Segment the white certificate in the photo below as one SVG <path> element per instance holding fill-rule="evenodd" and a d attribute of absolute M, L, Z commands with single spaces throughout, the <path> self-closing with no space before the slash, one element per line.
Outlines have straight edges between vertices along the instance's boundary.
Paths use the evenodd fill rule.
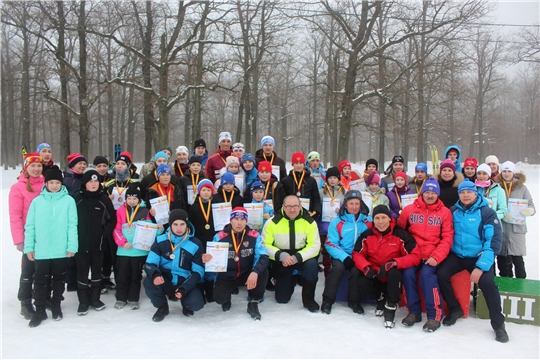
<path fill-rule="evenodd" d="M 274 207 L 271 199 L 266 199 L 268 200 L 264 200 L 264 203 L 269 206 L 274 210 Z"/>
<path fill-rule="evenodd" d="M 305 209 L 309 211 L 310 205 L 310 199 L 308 198 L 299 198 L 301 203 L 301 206 Z"/>
<path fill-rule="evenodd" d="M 323 181 L 322 179 L 322 175 L 319 173 L 314 173 L 310 175 L 310 176 L 316 180 L 317 184 L 317 188 L 320 189 L 322 186 Z"/>
<path fill-rule="evenodd" d="M 272 174 L 276 176 L 278 181 L 280 181 L 280 166 L 278 165 L 272 165 Z"/>
<path fill-rule="evenodd" d="M 402 209 L 403 209 L 409 205 L 410 205 L 418 198 L 418 194 L 404 194 L 406 195 L 401 195 L 402 205 Z"/>
<path fill-rule="evenodd" d="M 323 198 L 322 211 L 322 219 L 321 217 L 322 222 L 330 222 L 336 217 L 341 205 L 339 199 L 334 199 L 332 202 L 331 199 L 326 197 L 327 198 Z"/>
<path fill-rule="evenodd" d="M 508 213 L 513 217 L 512 221 L 508 222 L 509 224 L 525 225 L 525 217 L 523 217 L 520 213 L 520 211 L 526 208 L 528 208 L 529 202 L 525 199 L 521 199 L 509 198 L 508 201 Z"/>
<path fill-rule="evenodd" d="M 350 190 L 353 190 L 364 191 L 366 187 L 365 181 L 363 178 L 355 180 L 351 181 L 350 180 L 349 186 L 350 184 Z"/>
<path fill-rule="evenodd" d="M 241 194 L 243 194 L 245 189 L 244 186 L 245 181 L 244 176 L 240 174 L 235 174 L 237 175 L 234 175 L 235 186 L 239 189 Z"/>
<path fill-rule="evenodd" d="M 215 231 L 221 231 L 230 221 L 230 215 L 232 211 L 232 205 L 229 201 L 225 203 L 212 204 L 212 211 Z"/>
<path fill-rule="evenodd" d="M 158 224 L 167 224 L 169 216 L 169 204 L 166 195 L 156 198 L 150 200 L 151 208 L 155 210 L 155 214 L 154 218 Z"/>
<path fill-rule="evenodd" d="M 147 222 L 143 221 L 137 221 L 135 224 L 135 231 L 133 241 L 133 248 L 141 250 L 150 251 L 151 246 L 156 238 L 157 232 L 159 228 L 157 224 Z"/>
<path fill-rule="evenodd" d="M 372 204 L 373 202 L 371 194 L 370 194 L 366 192 L 362 192 L 362 200 L 367 206 L 370 209 L 369 214 L 370 216 L 372 213 Z"/>
<path fill-rule="evenodd" d="M 187 188 L 187 196 L 188 204 L 191 205 L 193 204 L 197 195 L 196 188 L 194 189 L 193 185 L 188 185 Z"/>
<path fill-rule="evenodd" d="M 207 242 L 207 253 L 213 256 L 209 262 L 205 263 L 205 272 L 226 272 L 227 268 L 228 257 L 229 247 L 229 243 L 217 242 Z"/>
<path fill-rule="evenodd" d="M 244 206 L 248 213 L 248 220 L 247 225 L 252 229 L 257 230 L 261 230 L 263 225 L 264 203 L 245 203 Z"/>

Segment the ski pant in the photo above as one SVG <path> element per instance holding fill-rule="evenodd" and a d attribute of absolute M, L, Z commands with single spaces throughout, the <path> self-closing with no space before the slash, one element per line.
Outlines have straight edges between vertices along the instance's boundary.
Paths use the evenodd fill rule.
<path fill-rule="evenodd" d="M 142 278 L 142 269 L 147 257 L 148 256 L 139 256 L 135 257 L 125 256 L 117 256 L 117 263 L 115 273 L 116 287 L 116 301 L 123 301 L 138 302 L 140 298 L 140 293 Z"/>
<path fill-rule="evenodd" d="M 90 251 L 88 252 L 78 253 L 75 255 L 77 270 L 77 281 L 78 289 L 83 290 L 88 288 L 88 281 L 89 271 L 91 271 L 91 287 L 94 288 L 94 287 L 101 288 L 102 272 L 103 257 L 104 255 L 102 251 Z"/>
<path fill-rule="evenodd" d="M 65 280 L 68 285 L 71 284 L 76 284 L 77 282 L 77 265 L 76 256 L 67 259 L 66 268 L 66 278 Z"/>
<path fill-rule="evenodd" d="M 441 321 L 443 316 L 442 301 L 436 271 L 438 267 L 431 266 L 422 262 L 417 266 L 413 266 L 403 270 L 403 285 L 406 291 L 407 304 L 409 309 L 409 312 L 415 315 L 421 315 L 422 310 L 420 297 L 418 291 L 417 276 L 417 272 L 419 272 L 419 277 L 420 287 L 424 298 L 424 302 L 428 319 L 432 319 L 437 321 Z"/>
<path fill-rule="evenodd" d="M 497 266 L 499 270 L 499 276 L 504 277 L 514 277 L 514 267 L 515 269 L 515 274 L 516 278 L 520 278 L 525 279 L 526 277 L 526 273 L 524 261 L 522 256 L 518 256 L 508 255 L 504 256 L 500 254 L 497 258 Z"/>
<path fill-rule="evenodd" d="M 64 300 L 63 294 L 65 289 L 65 274 L 67 258 L 57 258 L 55 259 L 35 260 L 34 287 L 35 294 L 34 294 L 36 306 L 45 306 L 50 293 L 49 285 L 52 279 L 52 294 L 51 303 L 59 302 L 58 303 Z"/>
<path fill-rule="evenodd" d="M 321 249 L 320 253 L 322 256 L 322 261 L 324 272 L 325 277 L 327 277 L 331 269 L 332 265 L 332 260 L 326 249 L 324 245 L 327 239 L 327 235 L 320 235 L 321 247 Z"/>
<path fill-rule="evenodd" d="M 164 305 L 167 301 L 167 296 L 173 298 L 175 295 L 176 286 L 170 280 L 163 276 L 164 283 L 160 285 L 154 285 L 152 277 L 146 277 L 143 283 L 146 294 L 152 303 L 154 307 L 158 308 Z M 191 291 L 187 293 L 180 299 L 182 306 L 192 311 L 198 311 L 202 309 L 204 305 L 203 295 L 198 287 L 194 287 Z"/>
<path fill-rule="evenodd" d="M 106 244 L 103 249 L 104 253 L 103 266 L 102 275 L 104 279 L 110 279 L 112 271 L 113 271 L 115 275 L 115 280 L 117 275 L 117 257 L 116 255 L 118 247 L 112 236 L 109 236 L 104 239 Z"/>
<path fill-rule="evenodd" d="M 307 281 L 317 282 L 318 278 L 318 270 L 319 268 L 317 258 L 312 258 L 304 262 L 296 264 L 292 266 L 284 267 L 281 261 L 271 261 L 272 271 L 272 276 L 276 280 L 275 289 L 275 298 L 278 303 L 287 303 L 292 296 L 296 282 L 294 276 L 297 274 Z"/>
<path fill-rule="evenodd" d="M 323 297 L 323 302 L 330 304 L 334 304 L 337 294 L 340 283 L 342 279 L 345 274 L 346 268 L 342 261 L 332 258 L 331 260 L 332 266 L 329 273 L 326 277 L 325 281 L 325 285 L 322 297 Z M 359 300 L 359 294 L 357 290 L 357 275 L 352 275 L 352 269 L 348 276 L 348 285 L 349 293 L 348 298 L 349 302 L 358 302 Z M 355 296 L 356 292 L 358 296 Z M 351 300 L 351 294 L 353 298 Z"/>
<path fill-rule="evenodd" d="M 35 262 L 29 260 L 27 254 L 23 254 L 21 262 L 21 272 L 19 285 L 18 296 L 18 300 L 21 301 L 31 300 L 33 293 L 33 280 L 35 269 Z"/>
<path fill-rule="evenodd" d="M 394 267 L 387 272 L 386 282 L 381 281 L 378 277 L 371 279 L 365 277 L 363 273 L 359 271 L 358 279 L 357 282 L 360 292 L 375 300 L 379 299 L 381 293 L 384 293 L 388 303 L 395 304 L 399 303 L 402 290 L 402 280 L 403 276 L 401 271 Z"/>
<path fill-rule="evenodd" d="M 215 302 L 220 305 L 231 301 L 231 296 L 234 289 L 240 286 L 244 286 L 251 272 L 247 272 L 236 279 L 220 279 L 219 274 L 214 287 L 213 294 Z M 264 295 L 265 289 L 268 279 L 268 271 L 265 269 L 258 277 L 256 287 L 248 291 L 250 298 L 257 301 L 261 300 Z"/>
<path fill-rule="evenodd" d="M 456 311 L 460 309 L 460 305 L 455 296 L 450 280 L 453 275 L 465 270 L 472 272 L 475 268 L 478 258 L 461 258 L 451 252 L 441 264 L 436 272 L 443 297 L 447 304 L 450 312 Z M 501 312 L 501 301 L 498 288 L 494 281 L 495 272 L 493 265 L 489 271 L 483 272 L 478 283 L 479 288 L 482 290 L 489 312 L 492 328 L 497 329 L 504 324 L 504 316 Z"/>

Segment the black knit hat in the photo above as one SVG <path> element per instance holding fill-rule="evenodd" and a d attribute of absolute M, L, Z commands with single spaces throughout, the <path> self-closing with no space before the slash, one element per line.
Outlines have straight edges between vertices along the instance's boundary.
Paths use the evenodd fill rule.
<path fill-rule="evenodd" d="M 327 169 L 326 174 L 326 179 L 327 179 L 332 176 L 334 176 L 340 179 L 340 172 L 338 168 L 336 167 L 331 167 Z"/>
<path fill-rule="evenodd" d="M 126 198 L 130 196 L 135 197 L 137 197 L 139 201 L 139 204 L 142 200 L 142 197 L 141 192 L 139 189 L 139 184 L 137 183 L 133 183 L 129 184 L 127 189 L 126 190 Z"/>
<path fill-rule="evenodd" d="M 182 209 L 175 209 L 169 212 L 169 224 L 171 225 L 177 220 L 181 220 L 187 223 L 188 221 L 188 215 L 186 211 Z"/>
<path fill-rule="evenodd" d="M 82 183 L 84 186 L 91 180 L 98 180 L 99 182 L 99 174 L 95 168 L 86 168 L 82 177 Z"/>
<path fill-rule="evenodd" d="M 96 166 L 99 164 L 107 164 L 105 165 L 109 166 L 109 162 L 107 158 L 104 156 L 99 155 L 95 157 L 93 161 L 93 165 Z"/>
<path fill-rule="evenodd" d="M 376 218 L 374 217 L 379 214 L 384 214 L 391 218 L 391 214 L 389 208 L 385 205 L 377 205 L 373 210 L 372 218 Z"/>
<path fill-rule="evenodd" d="M 376 159 L 372 158 L 371 158 L 367 160 L 365 166 L 366 170 L 367 170 L 369 165 L 374 165 L 376 166 L 376 170 L 378 170 L 378 161 Z"/>
<path fill-rule="evenodd" d="M 198 139 L 194 141 L 194 145 L 193 148 L 195 149 L 200 146 L 204 147 L 205 148 L 206 148 L 206 144 L 204 139 Z"/>
<path fill-rule="evenodd" d="M 192 156 L 191 156 L 189 160 L 189 164 L 191 165 L 193 163 L 198 163 L 202 165 L 202 161 L 201 157 L 200 157 L 196 155 Z"/>
<path fill-rule="evenodd" d="M 403 163 L 403 164 L 405 163 L 404 160 L 403 156 L 399 155 L 395 155 L 392 160 L 392 164 L 396 163 L 397 162 Z"/>
<path fill-rule="evenodd" d="M 53 165 L 52 167 L 45 172 L 45 182 L 47 182 L 51 180 L 57 180 L 61 182 L 62 184 L 63 180 L 63 174 L 62 172 L 57 165 Z"/>

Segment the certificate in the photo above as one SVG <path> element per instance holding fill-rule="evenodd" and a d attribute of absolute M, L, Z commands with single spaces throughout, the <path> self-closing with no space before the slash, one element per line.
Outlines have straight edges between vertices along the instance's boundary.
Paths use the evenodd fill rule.
<path fill-rule="evenodd" d="M 122 188 L 118 188 L 115 186 L 112 191 L 112 195 L 113 197 L 111 201 L 115 210 L 117 210 L 122 206 L 124 205 L 125 199 L 125 188 L 121 187 Z M 121 193 L 119 193 L 119 189 L 120 189 Z"/>
<path fill-rule="evenodd" d="M 373 202 L 371 194 L 370 194 L 366 192 L 362 192 L 362 200 L 367 206 L 370 209 L 369 214 L 370 216 L 372 213 L 372 208 Z"/>
<path fill-rule="evenodd" d="M 278 181 L 280 181 L 280 166 L 278 165 L 272 165 L 272 174 L 276 176 Z"/>
<path fill-rule="evenodd" d="M 212 204 L 212 211 L 214 223 L 214 229 L 217 231 L 221 231 L 230 221 L 230 215 L 232 211 L 232 205 L 229 201 L 225 203 Z"/>
<path fill-rule="evenodd" d="M 258 230 L 262 230 L 263 222 L 264 207 L 265 203 L 245 203 L 244 206 L 248 213 L 248 220 L 247 224 L 251 229 Z"/>
<path fill-rule="evenodd" d="M 266 199 L 268 200 L 264 200 L 264 203 L 269 206 L 274 210 L 274 207 L 271 199 Z"/>
<path fill-rule="evenodd" d="M 508 213 L 513 217 L 512 221 L 508 222 L 510 224 L 525 225 L 525 217 L 523 217 L 520 213 L 520 211 L 526 208 L 528 208 L 529 202 L 525 199 L 521 199 L 509 198 L 508 201 Z"/>
<path fill-rule="evenodd" d="M 365 181 L 363 178 L 355 180 L 351 181 L 350 180 L 349 186 L 350 184 L 350 189 L 353 190 L 364 191 L 366 187 Z"/>
<path fill-rule="evenodd" d="M 193 205 L 194 202 L 197 195 L 196 188 L 194 189 L 193 185 L 189 185 L 188 187 L 187 185 L 187 200 L 189 205 Z"/>
<path fill-rule="evenodd" d="M 314 173 L 310 175 L 310 176 L 316 180 L 317 184 L 317 188 L 320 189 L 322 186 L 323 182 L 322 177 L 320 173 Z"/>
<path fill-rule="evenodd" d="M 169 216 L 169 204 L 166 195 L 156 198 L 150 200 L 151 208 L 155 210 L 155 214 L 154 218 L 158 224 L 167 224 Z"/>
<path fill-rule="evenodd" d="M 229 243 L 217 242 L 207 242 L 207 253 L 213 256 L 209 262 L 205 263 L 205 272 L 226 272 L 227 268 L 228 257 L 229 247 Z"/>
<path fill-rule="evenodd" d="M 235 186 L 240 190 L 240 194 L 243 194 L 245 189 L 244 188 L 245 179 L 243 175 L 239 174 L 235 174 L 237 175 L 234 175 Z"/>
<path fill-rule="evenodd" d="M 308 198 L 299 198 L 301 205 L 303 208 L 309 211 L 310 205 L 310 199 Z"/>
<path fill-rule="evenodd" d="M 401 195 L 402 205 L 402 209 L 403 209 L 409 205 L 410 205 L 418 198 L 418 194 L 404 194 L 406 195 Z"/>
<path fill-rule="evenodd" d="M 135 224 L 135 231 L 133 241 L 133 248 L 141 250 L 150 251 L 151 246 L 155 240 L 157 232 L 159 228 L 157 224 L 147 222 L 143 221 L 137 221 Z"/>
<path fill-rule="evenodd" d="M 322 211 L 322 216 L 321 221 L 324 222 L 331 222 L 337 215 L 341 205 L 339 200 L 335 198 L 332 202 L 330 198 L 323 198 Z"/>

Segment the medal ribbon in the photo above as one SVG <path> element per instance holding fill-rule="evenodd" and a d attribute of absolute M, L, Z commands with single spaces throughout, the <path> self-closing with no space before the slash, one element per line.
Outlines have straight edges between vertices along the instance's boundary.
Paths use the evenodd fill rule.
<path fill-rule="evenodd" d="M 422 182 L 422 184 L 419 190 L 416 191 L 418 196 L 420 196 L 421 193 L 425 182 L 425 178 Z"/>
<path fill-rule="evenodd" d="M 118 187 L 118 182 L 115 178 L 115 187 L 120 195 L 127 189 L 127 185 L 129 184 L 131 177 L 131 175 L 126 182 L 126 186 L 124 187 Z M 123 190 L 120 190 L 121 189 Z"/>
<path fill-rule="evenodd" d="M 126 207 L 126 216 L 128 224 L 129 228 L 130 227 L 137 212 L 140 206 L 140 204 L 139 203 L 133 211 L 131 216 L 130 217 L 129 212 L 127 206 Z"/>
<path fill-rule="evenodd" d="M 337 195 L 333 190 L 331 190 L 329 186 L 327 185 L 329 184 L 325 184 L 326 187 L 328 191 L 330 196 L 331 202 L 333 202 Z M 342 187 L 340 187 L 337 192 L 338 194 L 341 188 Z M 334 195 L 332 194 L 333 192 L 334 194 Z"/>
<path fill-rule="evenodd" d="M 380 194 L 375 197 L 374 198 L 372 194 L 373 203 L 375 203 L 377 201 L 381 194 Z"/>
<path fill-rule="evenodd" d="M 184 173 L 181 168 L 179 163 L 177 163 L 177 168 L 181 176 L 184 176 Z"/>
<path fill-rule="evenodd" d="M 196 181 L 194 181 L 194 178 L 192 173 L 191 176 L 191 180 L 193 189 L 193 193 L 196 193 L 197 191 L 197 185 L 199 181 L 199 174 L 195 174 L 197 175 Z"/>
<path fill-rule="evenodd" d="M 200 197 L 198 198 L 199 202 L 201 211 L 205 220 L 207 224 L 209 223 L 209 219 L 211 208 L 211 198 L 208 202 L 208 211 L 206 212 L 205 213 L 204 206 Z"/>
<path fill-rule="evenodd" d="M 394 187 L 394 191 L 396 195 L 397 201 L 398 199 L 399 208 L 402 209 L 402 202 L 400 196 L 397 191 L 396 187 Z"/>
<path fill-rule="evenodd" d="M 166 195 L 167 196 L 167 200 L 170 208 L 170 196 L 172 193 L 172 188 L 169 186 L 167 186 L 167 189 L 163 188 L 163 187 L 159 182 L 157 189 L 161 197 L 162 196 Z"/>
<path fill-rule="evenodd" d="M 511 191 L 512 191 L 513 182 L 514 181 L 510 182 L 510 186 L 508 187 L 507 188 L 506 181 L 503 180 L 503 184 L 505 192 L 508 200 L 508 198 L 510 198 Z"/>
<path fill-rule="evenodd" d="M 306 172 L 305 171 L 303 172 L 299 182 L 297 180 L 296 173 L 293 169 L 293 177 L 299 193 L 300 191 L 301 193 L 301 185 L 305 176 Z"/>
<path fill-rule="evenodd" d="M 189 231 L 186 230 L 186 232 L 178 244 L 179 245 L 173 246 L 170 233 L 171 231 L 168 232 L 168 237 L 170 244 L 172 253 L 174 254 L 174 251 L 180 246 L 181 242 L 185 240 L 186 239 L 189 232 Z"/>
<path fill-rule="evenodd" d="M 274 152 L 272 152 L 272 156 L 270 161 L 269 161 L 271 165 L 273 165 L 274 157 L 275 153 L 274 155 Z M 266 157 L 266 155 L 263 151 L 263 156 L 266 162 L 267 161 L 269 160 Z"/>
<path fill-rule="evenodd" d="M 221 158 L 225 165 L 226 165 L 226 160 L 222 158 L 224 157 L 220 156 L 222 155 L 218 153 L 218 156 Z"/>
<path fill-rule="evenodd" d="M 235 232 L 233 229 L 231 232 L 233 243 L 234 248 L 236 256 L 238 256 L 238 252 L 243 241 L 245 233 L 246 233 L 246 229 L 243 230 L 243 231 L 241 240 L 240 240 L 237 245 L 236 239 Z"/>
<path fill-rule="evenodd" d="M 267 184 L 266 182 L 266 187 L 265 194 L 263 200 L 263 201 L 267 199 L 267 195 L 269 191 L 270 185 L 270 180 L 268 180 Z"/>
<path fill-rule="evenodd" d="M 231 192 L 231 195 L 229 200 L 227 200 L 226 194 L 224 190 L 222 188 L 222 192 L 225 202 L 232 202 L 232 200 L 234 196 L 234 191 Z"/>

